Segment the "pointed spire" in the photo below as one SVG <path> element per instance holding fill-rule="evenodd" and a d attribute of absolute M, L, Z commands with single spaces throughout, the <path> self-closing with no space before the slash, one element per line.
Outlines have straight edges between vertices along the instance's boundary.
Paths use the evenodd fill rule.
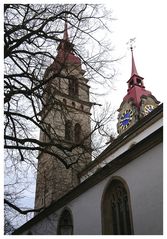
<path fill-rule="evenodd" d="M 75 55 L 74 50 L 74 45 L 69 39 L 68 32 L 67 19 L 65 15 L 65 22 L 64 29 L 63 38 L 60 42 L 57 48 L 58 52 L 57 57 L 56 55 L 55 61 L 59 63 L 60 65 L 65 63 L 69 63 L 74 64 L 81 65 L 81 59 L 77 56 Z"/>
<path fill-rule="evenodd" d="M 134 74 L 137 75 L 138 75 L 136 67 L 134 58 L 133 53 L 133 48 L 131 45 L 130 50 L 131 48 L 132 60 L 132 65 L 131 78 Z"/>
<path fill-rule="evenodd" d="M 67 20 L 65 18 L 65 24 L 64 31 L 63 40 L 65 41 L 69 41 L 68 33 L 67 26 Z"/>
<path fill-rule="evenodd" d="M 60 50 L 62 50 L 65 54 L 65 52 L 69 52 L 68 53 L 73 51 L 73 46 L 74 46 L 69 40 L 68 31 L 67 20 L 65 16 L 64 30 L 63 37 L 59 44 L 57 49 Z"/>
<path fill-rule="evenodd" d="M 132 59 L 132 63 L 131 76 L 129 80 L 127 81 L 128 85 L 127 95 L 124 97 L 124 101 L 127 101 L 132 100 L 134 104 L 138 109 L 140 108 L 141 98 L 141 97 L 151 95 L 151 92 L 150 92 L 146 90 L 145 91 L 145 87 L 143 81 L 144 78 L 138 75 L 138 73 L 136 67 L 133 53 L 134 45 L 135 38 L 133 38 L 127 43 L 130 44 L 130 47 Z"/>

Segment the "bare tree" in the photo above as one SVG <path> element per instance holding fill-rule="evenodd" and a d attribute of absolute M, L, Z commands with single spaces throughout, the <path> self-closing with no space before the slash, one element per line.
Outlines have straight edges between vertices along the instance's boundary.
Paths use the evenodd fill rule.
<path fill-rule="evenodd" d="M 64 22 L 67 21 L 71 34 L 71 42 L 75 44 L 74 50 L 76 55 L 82 60 L 83 67 L 86 72 L 86 76 L 91 82 L 110 85 L 114 75 L 112 53 L 112 48 L 105 36 L 99 40 L 97 34 L 103 32 L 109 31 L 107 23 L 112 21 L 111 14 L 101 5 L 76 4 L 62 5 L 58 5 L 8 4 L 4 6 L 4 16 L 5 20 L 4 31 L 4 41 L 5 45 L 4 52 L 5 59 L 4 86 L 4 108 L 5 122 L 4 137 L 5 159 L 7 179 L 7 186 L 11 181 L 9 178 L 12 171 L 14 175 L 14 184 L 20 182 L 23 177 L 22 172 L 28 171 L 31 164 L 35 167 L 36 163 L 34 159 L 37 157 L 38 152 L 43 152 L 56 157 L 68 168 L 74 163 L 68 164 L 63 155 L 68 152 L 72 152 L 73 149 L 79 147 L 90 135 L 86 136 L 81 142 L 73 144 L 70 147 L 62 144 L 61 140 L 56 133 L 56 129 L 52 129 L 55 133 L 52 135 L 48 126 L 41 116 L 42 109 L 49 109 L 55 105 L 62 108 L 63 114 L 67 113 L 67 109 L 58 102 L 47 101 L 45 95 L 49 85 L 53 78 L 58 77 L 63 77 L 61 73 L 61 68 L 53 75 L 49 77 L 43 77 L 46 69 L 51 62 L 55 60 L 56 48 L 60 43 L 64 29 Z M 102 135 L 106 135 L 105 124 L 112 118 L 103 114 L 102 118 L 98 120 L 94 119 L 91 135 L 97 131 Z M 28 213 L 29 209 L 21 210 L 9 198 L 5 198 L 5 203 L 10 207 L 22 214 Z M 43 141 L 38 137 L 39 131 L 43 132 L 47 137 L 48 141 Z M 92 43 L 94 47 L 92 52 Z"/>

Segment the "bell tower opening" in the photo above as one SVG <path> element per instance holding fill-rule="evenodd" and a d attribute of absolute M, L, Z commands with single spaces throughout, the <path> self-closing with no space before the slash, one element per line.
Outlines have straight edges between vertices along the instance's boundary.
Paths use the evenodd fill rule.
<path fill-rule="evenodd" d="M 70 79 L 69 80 L 69 95 L 72 96 L 78 97 L 78 79 L 76 78 L 72 78 Z"/>

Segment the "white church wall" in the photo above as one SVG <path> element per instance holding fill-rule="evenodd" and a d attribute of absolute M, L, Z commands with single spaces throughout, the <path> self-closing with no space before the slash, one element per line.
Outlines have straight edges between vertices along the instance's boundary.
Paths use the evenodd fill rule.
<path fill-rule="evenodd" d="M 135 235 L 157 235 L 162 234 L 163 228 L 162 229 L 163 223 L 163 194 L 162 157 L 162 143 L 161 143 L 129 163 L 111 175 L 70 202 L 64 206 L 71 210 L 73 219 L 74 229 L 74 235 L 98 235 L 102 234 L 101 211 L 101 206 L 102 196 L 107 183 L 111 180 L 113 176 L 121 177 L 127 184 L 130 192 L 130 196 L 132 212 L 133 226 Z M 32 234 L 41 235 L 57 234 L 57 226 L 59 218 L 64 207 L 63 207 L 46 218 L 35 224 L 31 229 Z"/>
<path fill-rule="evenodd" d="M 133 221 L 134 235 L 155 235 L 162 234 L 163 218 L 163 184 L 162 179 L 163 181 L 162 171 L 163 173 L 162 164 L 162 144 L 159 144 L 139 157 L 122 168 L 112 175 L 108 177 L 104 180 L 71 202 L 69 205 L 73 213 L 74 223 L 74 234 L 79 235 L 83 235 L 87 234 L 91 235 L 94 234 L 98 235 L 101 234 L 101 201 L 103 192 L 106 185 L 112 176 L 118 176 L 125 180 L 128 186 L 130 192 L 131 204 Z"/>
<path fill-rule="evenodd" d="M 162 144 L 159 144 L 129 164 L 118 171 L 116 174 L 124 178 L 128 185 L 130 191 L 132 212 L 133 220 L 134 234 L 139 235 L 157 235 L 162 234 L 163 228 L 163 174 L 162 176 L 163 170 L 163 165 Z"/>
<path fill-rule="evenodd" d="M 105 184 L 105 181 L 102 181 L 102 182 L 98 184 L 94 187 L 90 189 L 71 202 L 69 206 L 71 207 L 73 213 L 74 225 L 74 234 L 77 235 L 100 235 L 102 234 L 101 227 L 101 198 Z"/>
<path fill-rule="evenodd" d="M 162 176 L 163 170 L 163 166 L 162 143 L 161 143 L 145 153 L 139 157 L 135 160 L 126 165 L 111 176 L 118 176 L 125 180 L 128 186 L 130 192 L 130 196 L 132 212 L 132 216 L 134 232 L 135 235 L 157 235 L 162 234 L 163 228 L 163 174 Z M 109 176 L 107 180 L 110 178 Z"/>

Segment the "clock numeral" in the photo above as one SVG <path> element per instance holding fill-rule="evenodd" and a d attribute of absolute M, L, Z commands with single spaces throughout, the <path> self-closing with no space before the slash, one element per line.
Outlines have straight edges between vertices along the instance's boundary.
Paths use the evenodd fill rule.
<path fill-rule="evenodd" d="M 147 114 L 151 112 L 155 107 L 152 105 L 145 105 L 144 109 L 144 113 Z"/>

